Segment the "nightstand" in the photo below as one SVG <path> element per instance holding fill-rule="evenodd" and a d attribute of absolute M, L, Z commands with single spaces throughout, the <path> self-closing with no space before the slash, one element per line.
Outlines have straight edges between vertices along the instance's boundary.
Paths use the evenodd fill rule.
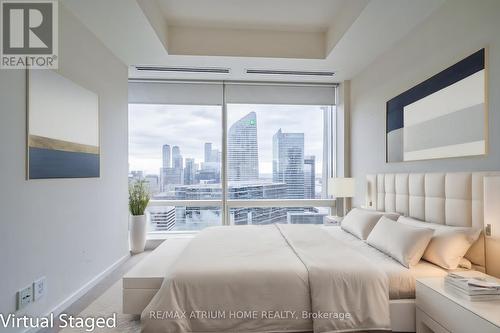
<path fill-rule="evenodd" d="M 432 333 L 461 332 L 468 333 L 472 332 L 481 333 L 500 333 L 500 301 L 489 301 L 473 302 L 465 300 L 445 290 L 443 278 L 422 278 L 416 280 L 416 333 Z M 478 272 L 470 272 L 471 275 L 477 276 Z"/>
<path fill-rule="evenodd" d="M 340 226 L 340 225 L 342 221 L 343 217 L 335 216 L 325 216 L 323 222 L 324 225 L 327 226 Z"/>

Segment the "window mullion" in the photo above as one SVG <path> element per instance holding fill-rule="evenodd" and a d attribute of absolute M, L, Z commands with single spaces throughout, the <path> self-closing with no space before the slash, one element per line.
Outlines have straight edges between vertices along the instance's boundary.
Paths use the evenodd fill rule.
<path fill-rule="evenodd" d="M 226 86 L 224 82 L 222 85 L 222 152 L 221 169 L 222 203 L 222 225 L 230 225 L 230 218 L 229 209 L 227 204 L 228 196 L 227 166 L 227 114 L 226 91 Z"/>

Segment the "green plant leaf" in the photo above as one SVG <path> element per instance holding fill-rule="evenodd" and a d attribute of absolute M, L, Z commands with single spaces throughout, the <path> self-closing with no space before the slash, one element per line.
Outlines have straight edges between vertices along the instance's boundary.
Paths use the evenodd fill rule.
<path fill-rule="evenodd" d="M 129 210 L 131 214 L 135 216 L 144 215 L 146 209 L 149 203 L 151 197 L 149 191 L 148 187 L 146 182 L 141 180 L 142 181 L 137 181 L 129 185 Z"/>

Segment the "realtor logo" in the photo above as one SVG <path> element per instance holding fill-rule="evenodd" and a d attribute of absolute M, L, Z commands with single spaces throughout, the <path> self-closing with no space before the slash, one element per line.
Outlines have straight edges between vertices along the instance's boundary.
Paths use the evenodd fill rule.
<path fill-rule="evenodd" d="M 57 68 L 57 64 L 58 28 L 57 23 L 58 15 L 57 0 L 34 0 L 30 1 L 14 0 L 0 0 L 1 13 L 0 16 L 2 20 L 1 45 L 1 68 L 46 68 L 50 69 Z"/>

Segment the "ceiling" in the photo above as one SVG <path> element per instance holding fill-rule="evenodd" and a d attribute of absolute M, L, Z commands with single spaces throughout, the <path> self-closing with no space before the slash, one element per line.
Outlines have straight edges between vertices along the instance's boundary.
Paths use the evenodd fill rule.
<path fill-rule="evenodd" d="M 306 1 L 298 0 L 199 0 L 157 0 L 164 16 L 171 26 L 185 26 L 212 27 L 236 29 L 261 29 L 291 31 L 326 32 L 337 14 L 341 13 L 342 8 L 348 0 L 312 0 Z"/>
<path fill-rule="evenodd" d="M 129 77 L 135 78 L 186 79 L 275 81 L 338 82 L 352 78 L 418 25 L 443 4 L 444 0 L 215 0 L 65 0 L 62 4 L 75 15 L 119 58 L 129 66 Z M 230 70 L 229 74 L 199 73 L 138 72 L 135 65 L 181 67 L 209 67 L 226 68 Z M 312 71 L 335 71 L 335 76 L 323 77 L 297 75 L 268 75 L 246 73 L 247 69 Z"/>

